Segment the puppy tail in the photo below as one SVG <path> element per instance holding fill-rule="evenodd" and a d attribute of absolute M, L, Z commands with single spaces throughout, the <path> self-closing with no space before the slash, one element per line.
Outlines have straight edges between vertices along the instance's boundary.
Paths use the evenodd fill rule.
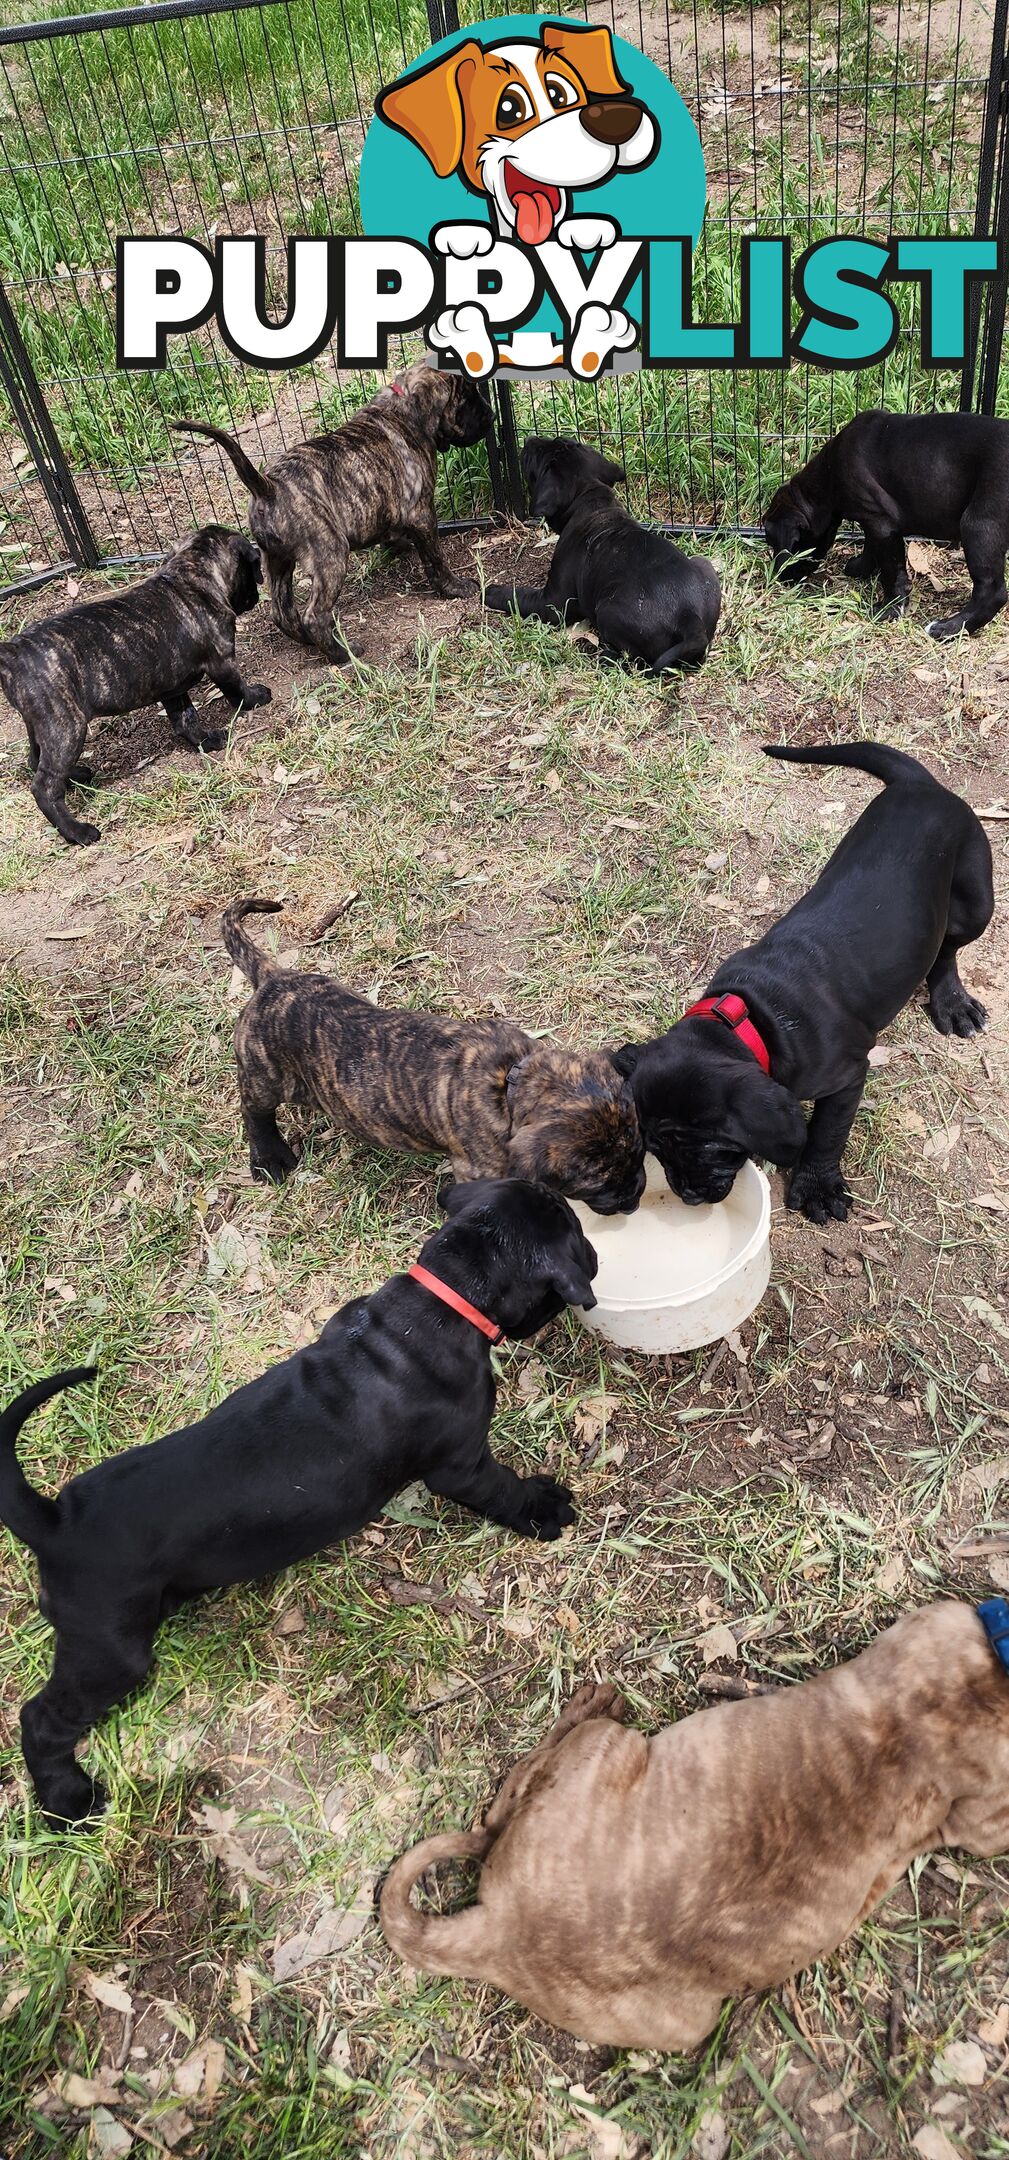
<path fill-rule="evenodd" d="M 893 747 L 878 742 L 856 742 L 831 745 L 792 746 L 786 745 L 763 745 L 764 754 L 770 757 L 798 763 L 845 767 L 864 771 L 888 785 L 902 779 L 923 779 L 935 784 L 934 777 L 923 764 L 913 757 Z"/>
<path fill-rule="evenodd" d="M 33 1411 L 59 1392 L 93 1378 L 95 1367 L 67 1369 L 40 1381 L 22 1392 L 0 1416 L 0 1521 L 22 1542 L 38 1554 L 44 1551 L 58 1525 L 58 1507 L 56 1502 L 36 1492 L 25 1479 L 16 1456 L 16 1442 L 22 1426 Z"/>
<path fill-rule="evenodd" d="M 229 904 L 222 918 L 222 935 L 225 946 L 233 961 L 256 989 L 273 970 L 273 965 L 253 943 L 242 928 L 242 920 L 247 914 L 281 912 L 283 903 L 256 897 L 247 897 Z"/>
<path fill-rule="evenodd" d="M 223 448 L 253 496 L 265 498 L 272 494 L 272 484 L 253 464 L 240 444 L 225 431 L 209 424 L 190 420 L 179 420 L 168 423 L 173 430 L 200 435 L 216 442 Z"/>
<path fill-rule="evenodd" d="M 404 1958 L 419 1969 L 438 1974 L 480 1978 L 484 1972 L 489 1948 L 489 1916 L 477 1903 L 455 1914 L 442 1917 L 422 1914 L 411 1902 L 411 1892 L 421 1876 L 433 1865 L 452 1860 L 481 1860 L 493 1842 L 493 1832 L 484 1830 L 433 1836 L 423 1841 L 395 1863 L 384 1882 L 380 1902 L 380 1922 L 388 1943 Z"/>

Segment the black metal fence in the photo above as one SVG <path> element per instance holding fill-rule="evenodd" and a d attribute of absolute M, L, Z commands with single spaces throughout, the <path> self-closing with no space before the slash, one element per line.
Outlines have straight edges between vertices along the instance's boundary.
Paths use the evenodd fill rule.
<path fill-rule="evenodd" d="M 42 580 L 67 565 L 147 560 L 210 516 L 242 520 L 246 500 L 223 459 L 170 433 L 171 418 L 196 415 L 236 429 L 257 460 L 354 409 L 375 381 L 340 372 L 329 355 L 284 376 L 240 367 L 211 328 L 169 343 L 169 367 L 157 374 L 115 369 L 115 242 L 118 232 L 264 233 L 271 267 L 284 280 L 283 235 L 357 231 L 357 170 L 375 91 L 458 21 L 454 0 L 161 0 L 0 29 L 0 592 Z M 708 175 L 708 212 L 695 263 L 695 312 L 720 321 L 735 307 L 739 236 L 748 231 L 789 232 L 796 247 L 836 232 L 989 232 L 1009 229 L 1009 0 L 868 0 L 785 0 L 775 7 L 729 0 L 580 0 L 568 12 L 611 25 L 659 63 L 686 98 L 702 136 Z M 751 529 L 771 488 L 858 405 L 999 407 L 1005 277 L 976 292 L 971 355 L 962 374 L 925 372 L 915 360 L 915 287 L 903 289 L 904 337 L 881 368 L 843 378 L 797 365 L 786 372 L 639 372 L 593 386 L 525 385 L 498 394 L 495 439 L 447 463 L 442 507 L 445 520 L 471 523 L 517 507 L 515 445 L 527 430 L 576 432 L 621 456 L 635 509 L 673 527 Z M 510 11 L 516 0 L 463 0 L 462 21 Z"/>

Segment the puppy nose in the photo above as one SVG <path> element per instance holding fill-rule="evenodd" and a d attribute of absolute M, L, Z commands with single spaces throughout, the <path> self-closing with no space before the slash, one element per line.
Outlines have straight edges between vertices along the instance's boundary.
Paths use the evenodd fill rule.
<path fill-rule="evenodd" d="M 612 100 L 604 103 L 596 102 L 586 105 L 581 112 L 581 125 L 592 138 L 608 145 L 617 146 L 629 141 L 640 124 L 642 109 L 638 104 L 628 100 Z"/>

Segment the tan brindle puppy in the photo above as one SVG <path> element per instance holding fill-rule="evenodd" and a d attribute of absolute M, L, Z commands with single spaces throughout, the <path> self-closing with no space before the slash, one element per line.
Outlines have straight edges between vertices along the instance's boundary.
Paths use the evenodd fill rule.
<path fill-rule="evenodd" d="M 630 1090 L 605 1052 L 583 1053 L 534 1040 L 507 1020 L 467 1022 L 424 1012 L 381 1009 L 327 976 L 274 968 L 241 928 L 245 914 L 278 911 L 278 903 L 248 897 L 229 906 L 221 924 L 226 949 L 256 990 L 237 1021 L 235 1043 L 239 1088 L 253 1177 L 282 1182 L 298 1160 L 278 1130 L 275 1113 L 282 1102 L 311 1102 L 355 1137 L 384 1147 L 447 1154 L 458 1179 L 522 1178 L 586 1202 L 599 1214 L 631 1212 L 644 1189 L 643 1146 Z"/>
<path fill-rule="evenodd" d="M 418 362 L 405 369 L 340 427 L 291 448 L 260 472 L 234 437 L 213 426 L 189 420 L 172 423 L 179 430 L 209 437 L 223 448 L 252 494 L 249 527 L 263 554 L 274 619 L 285 634 L 309 643 L 337 664 L 349 658 L 347 647 L 336 634 L 333 621 L 352 552 L 381 542 L 416 549 L 433 590 L 446 597 L 467 592 L 470 586 L 452 578 L 439 538 L 435 504 L 436 454 L 475 442 L 488 431 L 491 410 L 480 390 L 465 378 Z M 294 597 L 294 571 L 307 576 L 311 586 L 303 609 Z"/>
<path fill-rule="evenodd" d="M 943 1601 L 900 1620 L 853 1661 L 799 1686 L 699 1711 L 650 1739 L 621 1725 L 627 1703 L 611 1686 L 583 1686 L 540 1747 L 511 1770 L 480 1831 L 429 1838 L 393 1866 L 381 1896 L 381 1924 L 393 1948 L 424 1971 L 492 1982 L 549 2022 L 598 2045 L 691 2049 L 712 2031 L 725 1998 L 775 1986 L 839 1945 L 922 1852 L 949 1845 L 982 1857 L 1009 1850 L 1009 1674 L 998 1661 L 973 1607 Z M 477 1903 L 449 1917 L 425 1916 L 410 1904 L 411 1887 L 437 1861 L 483 1860 Z"/>

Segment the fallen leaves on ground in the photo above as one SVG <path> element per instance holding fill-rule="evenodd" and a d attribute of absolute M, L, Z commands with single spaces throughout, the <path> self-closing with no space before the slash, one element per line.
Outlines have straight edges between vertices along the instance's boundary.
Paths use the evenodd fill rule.
<path fill-rule="evenodd" d="M 299 1931 L 276 1946 L 272 1961 L 273 1977 L 279 1981 L 288 1980 L 349 1944 L 361 1933 L 373 1913 L 373 1900 L 369 1889 L 361 1888 L 351 1905 L 342 1908 L 327 1905 L 312 1926 Z"/>

